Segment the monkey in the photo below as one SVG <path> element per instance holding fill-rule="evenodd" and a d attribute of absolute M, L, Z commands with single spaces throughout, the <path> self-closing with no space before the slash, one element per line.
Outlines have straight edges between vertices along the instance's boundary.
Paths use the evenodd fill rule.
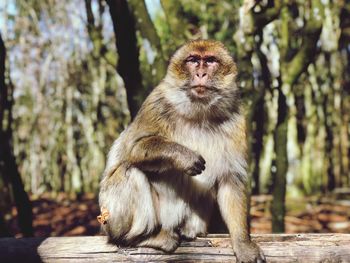
<path fill-rule="evenodd" d="M 110 242 L 120 246 L 151 247 L 172 253 L 179 245 L 180 241 L 206 235 L 208 225 L 214 205 L 217 205 L 231 237 L 233 249 L 238 262 L 265 262 L 264 254 L 257 244 L 250 239 L 247 220 L 247 187 L 248 181 L 246 157 L 247 153 L 245 119 L 236 81 L 237 67 L 227 48 L 220 41 L 210 40 L 194 40 L 185 44 L 176 51 L 170 60 L 166 75 L 147 97 L 133 121 L 120 135 L 111 147 L 100 184 L 99 203 L 102 215 L 98 218 L 102 225 L 102 229 L 108 236 Z"/>

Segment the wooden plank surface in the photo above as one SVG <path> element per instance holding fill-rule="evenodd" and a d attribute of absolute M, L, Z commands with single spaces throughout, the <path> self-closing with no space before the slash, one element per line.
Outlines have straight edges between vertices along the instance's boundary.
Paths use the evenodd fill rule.
<path fill-rule="evenodd" d="M 106 243 L 106 237 L 102 236 L 76 237 L 23 238 L 22 239 L 8 238 L 0 238 L 0 262 L 82 262 L 86 263 L 91 262 L 119 262 L 123 261 L 132 262 L 134 261 L 141 262 L 149 261 L 154 262 L 228 262 L 235 262 L 235 260 L 228 235 L 210 235 L 205 238 L 200 238 L 191 242 L 183 242 L 179 248 L 172 254 L 164 254 L 163 252 L 147 248 L 120 248 Z M 350 234 L 264 234 L 260 235 L 252 235 L 252 238 L 260 245 L 264 252 L 268 262 L 350 262 Z"/>

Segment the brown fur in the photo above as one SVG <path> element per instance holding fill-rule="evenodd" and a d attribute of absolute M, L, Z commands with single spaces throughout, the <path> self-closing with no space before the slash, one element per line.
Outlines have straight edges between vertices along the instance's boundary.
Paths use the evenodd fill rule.
<path fill-rule="evenodd" d="M 246 170 L 246 145 L 245 122 L 241 112 L 240 101 L 235 79 L 237 73 L 235 63 L 222 43 L 210 40 L 190 41 L 179 49 L 171 59 L 166 77 L 153 91 L 145 101 L 135 119 L 114 143 L 110 152 L 101 185 L 100 198 L 100 205 L 108 215 L 106 223 L 102 225 L 103 230 L 109 235 L 110 241 L 119 245 L 136 246 L 148 246 L 170 252 L 177 248 L 181 238 L 193 238 L 206 233 L 213 206 L 216 201 L 232 238 L 233 247 L 239 262 L 263 262 L 263 254 L 257 245 L 250 240 L 247 223 L 247 206 L 246 185 L 248 181 Z"/>

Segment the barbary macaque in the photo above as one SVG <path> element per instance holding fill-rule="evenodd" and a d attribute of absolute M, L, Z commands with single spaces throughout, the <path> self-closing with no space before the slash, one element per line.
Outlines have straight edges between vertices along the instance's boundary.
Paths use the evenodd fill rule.
<path fill-rule="evenodd" d="M 189 42 L 178 49 L 172 57 L 165 77 L 146 99 L 134 120 L 114 143 L 110 151 L 100 188 L 99 201 L 102 215 L 98 217 L 104 231 L 108 234 L 110 242 L 123 246 L 150 247 L 170 252 L 177 248 L 181 239 L 193 239 L 206 234 L 213 206 L 217 204 L 231 236 L 234 251 L 238 262 L 266 262 L 260 247 L 250 240 L 247 222 L 247 201 L 246 138 L 245 119 L 242 112 L 238 89 L 235 80 L 237 72 L 235 63 L 227 50 L 221 42 L 210 40 L 197 40 Z"/>

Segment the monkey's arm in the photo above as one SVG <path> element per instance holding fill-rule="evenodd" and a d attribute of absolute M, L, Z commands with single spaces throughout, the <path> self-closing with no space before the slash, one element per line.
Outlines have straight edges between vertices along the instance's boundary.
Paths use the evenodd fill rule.
<path fill-rule="evenodd" d="M 230 178 L 219 183 L 217 198 L 218 203 L 222 217 L 228 228 L 232 241 L 234 251 L 239 262 L 265 262 L 265 258 L 261 250 L 255 243 L 250 240 L 247 217 L 247 202 L 246 185 L 237 178 Z"/>
<path fill-rule="evenodd" d="M 192 176 L 199 174 L 205 169 L 205 161 L 202 156 L 184 146 L 169 140 L 164 137 L 155 135 L 151 135 L 140 138 L 136 141 L 130 153 L 129 159 L 129 163 L 144 171 L 157 172 L 162 172 L 174 169 Z"/>

